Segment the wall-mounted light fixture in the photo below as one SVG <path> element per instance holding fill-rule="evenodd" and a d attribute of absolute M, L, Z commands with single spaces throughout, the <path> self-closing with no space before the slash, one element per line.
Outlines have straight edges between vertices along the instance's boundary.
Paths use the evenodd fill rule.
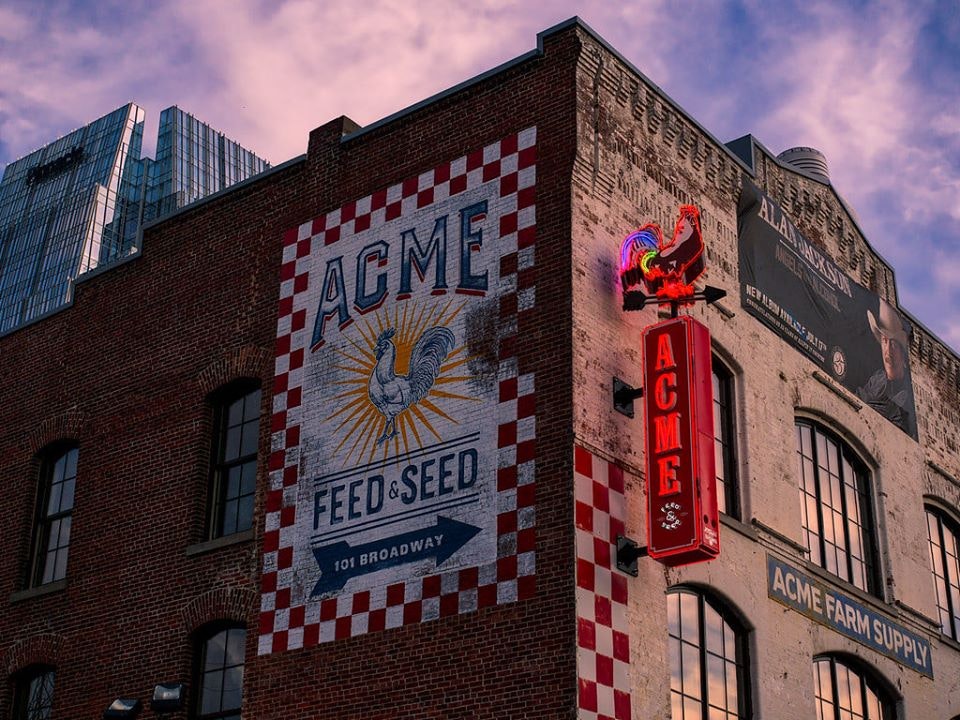
<path fill-rule="evenodd" d="M 185 696 L 185 687 L 183 683 L 161 683 L 155 686 L 152 698 L 150 704 L 151 708 L 154 713 L 173 713 L 183 708 Z"/>
<path fill-rule="evenodd" d="M 135 698 L 117 698 L 103 713 L 103 720 L 135 718 L 140 712 L 142 708 L 142 704 L 140 700 Z"/>

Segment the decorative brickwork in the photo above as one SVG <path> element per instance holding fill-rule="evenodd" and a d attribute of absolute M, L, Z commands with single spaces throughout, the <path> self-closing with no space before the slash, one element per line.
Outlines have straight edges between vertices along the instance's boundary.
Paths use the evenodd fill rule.
<path fill-rule="evenodd" d="M 631 720 L 630 659 L 630 628 L 627 618 L 628 594 L 627 576 L 616 569 L 616 538 L 625 534 L 626 509 L 623 472 L 614 465 L 595 456 L 580 446 L 575 446 L 575 504 L 577 559 L 577 656 L 579 720 Z"/>
<path fill-rule="evenodd" d="M 238 348 L 232 348 L 226 356 L 210 364 L 198 374 L 197 383 L 202 394 L 206 395 L 234 380 L 241 378 L 264 378 L 270 369 L 271 354 L 269 350 L 251 345 L 245 345 Z"/>
<path fill-rule="evenodd" d="M 232 588 L 221 588 L 207 591 L 193 600 L 184 607 L 181 613 L 184 628 L 188 634 L 197 630 L 208 623 L 225 620 L 240 622 L 245 622 L 250 613 L 256 606 L 257 597 L 255 592 L 250 589 Z"/>
<path fill-rule="evenodd" d="M 30 666 L 39 664 L 57 667 L 60 660 L 61 650 L 64 640 L 61 635 L 50 633 L 31 636 L 17 642 L 6 650 L 3 656 L 2 666 L 6 677 Z"/>
<path fill-rule="evenodd" d="M 59 415 L 46 419 L 29 434 L 25 443 L 31 454 L 35 455 L 51 443 L 61 440 L 81 440 L 87 424 L 87 415 L 82 411 L 75 408 Z"/>

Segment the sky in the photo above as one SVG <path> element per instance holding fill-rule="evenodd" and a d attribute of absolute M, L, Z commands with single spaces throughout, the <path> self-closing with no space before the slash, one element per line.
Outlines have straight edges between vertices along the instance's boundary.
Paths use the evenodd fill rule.
<path fill-rule="evenodd" d="M 659 0 L 556 2 L 369 0 L 362 4 L 343 0 L 73 0 L 4 0 L 0 7 L 0 167 L 132 100 L 147 111 L 143 150 L 152 156 L 160 110 L 176 103 L 276 165 L 304 152 L 310 130 L 342 114 L 364 126 L 535 48 L 537 33 L 576 14 L 722 142 L 750 133 L 774 153 L 799 145 L 817 147 L 827 158 L 833 185 L 855 210 L 868 241 L 895 269 L 900 305 L 956 350 L 960 349 L 960 46 L 960 0 L 798 0 Z"/>

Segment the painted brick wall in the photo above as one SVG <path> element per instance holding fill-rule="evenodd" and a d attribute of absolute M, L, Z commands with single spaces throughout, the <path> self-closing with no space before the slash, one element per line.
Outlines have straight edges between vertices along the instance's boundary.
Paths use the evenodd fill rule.
<path fill-rule="evenodd" d="M 960 654 L 951 643 L 939 641 L 923 513 L 923 495 L 931 493 L 958 508 L 956 437 L 958 433 L 955 362 L 924 330 L 918 328 L 911 357 L 921 430 L 918 444 L 845 390 L 829 388 L 813 376 L 814 366 L 740 307 L 736 209 L 742 166 L 700 127 L 608 49 L 586 36 L 578 70 L 578 152 L 573 171 L 574 383 L 574 429 L 577 445 L 592 456 L 592 468 L 610 463 L 623 478 L 626 534 L 645 545 L 642 412 L 632 420 L 612 410 L 612 377 L 638 387 L 642 383 L 640 337 L 643 326 L 658 320 L 655 307 L 624 314 L 616 262 L 621 239 L 648 221 L 672 228 L 680 204 L 693 203 L 701 209 L 708 270 L 700 282 L 728 290 L 720 308 L 697 306 L 688 312 L 710 328 L 717 354 L 735 371 L 742 521 L 724 519 L 719 561 L 669 570 L 649 559 L 639 559 L 639 578 L 627 578 L 630 658 L 667 658 L 665 590 L 680 583 L 707 588 L 741 614 L 750 625 L 755 717 L 781 718 L 814 716 L 811 658 L 819 652 L 840 651 L 862 656 L 902 693 L 906 717 L 951 717 L 959 708 L 945 697 L 960 665 Z M 794 431 L 796 414 L 825 419 L 853 445 L 869 465 L 876 491 L 877 528 L 885 570 L 883 600 L 873 605 L 932 642 L 936 683 L 767 599 L 765 558 L 769 554 L 803 563 Z M 855 278 L 888 298 L 892 296 L 892 273 L 869 247 L 831 188 L 791 173 L 761 154 L 757 180 L 782 203 L 801 228 Z M 669 669 L 666 662 L 631 662 L 629 677 L 632 717 L 670 717 Z"/>

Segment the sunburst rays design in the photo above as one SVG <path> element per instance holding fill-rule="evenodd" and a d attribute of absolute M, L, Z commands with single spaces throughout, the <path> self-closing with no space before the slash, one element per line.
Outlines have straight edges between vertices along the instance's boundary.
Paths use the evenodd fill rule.
<path fill-rule="evenodd" d="M 346 373 L 346 377 L 334 383 L 341 391 L 329 398 L 334 407 L 324 420 L 338 441 L 331 455 L 343 457 L 343 467 L 362 462 L 371 462 L 379 455 L 384 459 L 391 455 L 405 454 L 428 443 L 442 441 L 438 426 L 441 420 L 458 426 L 459 422 L 451 413 L 450 404 L 457 401 L 479 402 L 479 398 L 457 392 L 455 385 L 472 379 L 470 374 L 463 374 L 470 358 L 464 345 L 454 347 L 441 366 L 440 373 L 426 396 L 396 416 L 397 435 L 378 445 L 377 440 L 384 427 L 385 419 L 369 399 L 368 382 L 377 363 L 374 351 L 379 334 L 391 326 L 396 331 L 392 339 L 397 352 L 395 368 L 398 375 L 406 375 L 409 371 L 409 361 L 414 346 L 425 330 L 434 326 L 449 327 L 465 308 L 466 300 L 455 306 L 455 297 L 444 303 L 427 304 L 414 301 L 407 301 L 382 310 L 372 317 L 353 325 L 352 332 L 344 333 L 345 344 L 331 350 L 340 356 L 334 368 Z"/>

